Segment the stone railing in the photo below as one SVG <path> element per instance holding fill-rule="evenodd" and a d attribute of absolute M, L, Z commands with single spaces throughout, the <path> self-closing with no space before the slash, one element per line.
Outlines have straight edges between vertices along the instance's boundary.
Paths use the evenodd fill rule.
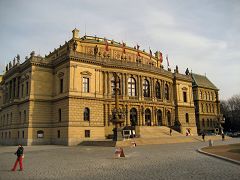
<path fill-rule="evenodd" d="M 172 78 L 172 73 L 161 68 L 156 67 L 152 65 L 149 65 L 135 62 L 131 62 L 124 60 L 119 60 L 108 58 L 104 58 L 87 54 L 71 51 L 70 50 L 69 56 L 70 58 L 86 62 L 98 64 L 103 66 L 107 66 L 119 68 L 123 68 L 140 70 L 155 73 L 160 74 Z"/>

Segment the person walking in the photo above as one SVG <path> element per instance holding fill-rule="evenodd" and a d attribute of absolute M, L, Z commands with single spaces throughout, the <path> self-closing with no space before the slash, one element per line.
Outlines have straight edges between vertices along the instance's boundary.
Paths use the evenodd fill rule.
<path fill-rule="evenodd" d="M 225 136 L 223 132 L 222 134 L 222 141 L 226 140 L 225 139 Z"/>
<path fill-rule="evenodd" d="M 170 127 L 170 136 L 172 136 L 172 129 Z"/>
<path fill-rule="evenodd" d="M 20 167 L 20 171 L 23 171 L 23 166 L 22 161 L 24 157 L 24 149 L 22 145 L 20 144 L 19 143 L 17 151 L 13 154 L 17 155 L 17 158 L 13 167 L 13 168 L 10 170 L 15 171 L 18 163 L 19 163 Z"/>
<path fill-rule="evenodd" d="M 205 141 L 205 133 L 203 131 L 202 136 L 203 141 Z"/>

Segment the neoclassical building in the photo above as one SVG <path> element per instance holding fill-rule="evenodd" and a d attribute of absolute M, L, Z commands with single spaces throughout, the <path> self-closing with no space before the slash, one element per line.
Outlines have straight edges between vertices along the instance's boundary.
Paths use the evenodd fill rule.
<path fill-rule="evenodd" d="M 223 120 L 223 116 L 220 112 L 220 106 L 219 95 L 218 93 L 219 89 L 205 76 L 200 75 L 192 73 L 191 75 L 193 80 L 193 91 L 195 107 L 196 120 L 196 124 L 198 129 L 198 133 L 202 133 L 204 131 L 212 132 L 216 132 L 216 133 L 220 132 L 222 127 L 221 124 L 225 122 Z"/>
<path fill-rule="evenodd" d="M 119 98 L 119 104 L 126 115 L 125 119 L 124 126 L 131 126 L 135 127 L 137 133 L 141 138 L 141 128 L 147 127 L 152 128 L 160 126 L 164 126 L 174 128 L 180 132 L 185 134 L 186 130 L 193 134 L 197 134 L 192 84 L 192 78 L 191 74 L 180 74 L 176 68 L 173 73 L 170 69 L 165 70 L 162 65 L 162 55 L 159 51 L 154 54 L 145 52 L 139 49 L 139 46 L 133 48 L 128 46 L 124 43 L 119 43 L 112 40 L 90 36 L 79 37 L 79 30 L 74 29 L 72 38 L 44 57 L 37 55 L 33 52 L 21 64 L 19 56 L 7 65 L 6 71 L 1 78 L 0 91 L 0 144 L 13 144 L 21 143 L 25 145 L 42 144 L 54 144 L 75 145 L 80 143 L 85 140 L 94 139 L 104 139 L 112 134 L 113 125 L 111 119 L 112 115 L 112 111 L 115 105 L 114 98 L 114 78 L 113 74 L 116 72 L 121 82 L 118 85 L 120 89 Z"/>

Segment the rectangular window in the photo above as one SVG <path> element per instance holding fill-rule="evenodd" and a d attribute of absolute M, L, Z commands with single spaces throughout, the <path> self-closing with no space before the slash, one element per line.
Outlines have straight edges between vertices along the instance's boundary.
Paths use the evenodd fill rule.
<path fill-rule="evenodd" d="M 24 131 L 22 131 L 22 137 L 24 140 Z"/>
<path fill-rule="evenodd" d="M 85 77 L 83 77 L 83 92 L 89 92 L 89 78 Z"/>
<path fill-rule="evenodd" d="M 58 130 L 57 133 L 57 137 L 60 138 L 60 130 Z"/>
<path fill-rule="evenodd" d="M 60 108 L 58 111 L 58 119 L 60 123 L 62 119 L 62 113 Z"/>
<path fill-rule="evenodd" d="M 63 93 L 63 79 L 60 79 L 60 93 Z"/>
<path fill-rule="evenodd" d="M 184 102 L 187 102 L 187 92 L 183 92 L 183 98 Z"/>
<path fill-rule="evenodd" d="M 22 84 L 21 93 L 22 98 L 24 95 L 24 84 Z"/>
<path fill-rule="evenodd" d="M 27 81 L 26 83 L 26 95 L 28 95 L 29 87 L 29 85 Z"/>
<path fill-rule="evenodd" d="M 11 111 L 10 118 L 10 124 L 12 124 L 12 113 Z"/>
<path fill-rule="evenodd" d="M 19 112 L 19 123 L 21 123 L 21 112 Z"/>
<path fill-rule="evenodd" d="M 85 138 L 89 138 L 90 136 L 90 130 L 85 130 Z"/>
<path fill-rule="evenodd" d="M 7 114 L 7 126 L 9 123 L 9 114 Z"/>
<path fill-rule="evenodd" d="M 24 122 L 26 122 L 26 110 L 24 110 Z"/>

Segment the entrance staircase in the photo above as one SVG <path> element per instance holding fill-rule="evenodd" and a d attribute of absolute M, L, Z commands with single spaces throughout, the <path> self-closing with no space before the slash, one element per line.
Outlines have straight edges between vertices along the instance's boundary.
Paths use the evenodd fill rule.
<path fill-rule="evenodd" d="M 169 137 L 170 135 L 170 128 L 165 126 L 143 126 L 139 127 L 136 127 L 137 134 L 140 135 L 140 138 L 154 138 Z M 184 136 L 184 135 L 172 129 L 172 136 L 176 137 L 183 136 Z"/>

